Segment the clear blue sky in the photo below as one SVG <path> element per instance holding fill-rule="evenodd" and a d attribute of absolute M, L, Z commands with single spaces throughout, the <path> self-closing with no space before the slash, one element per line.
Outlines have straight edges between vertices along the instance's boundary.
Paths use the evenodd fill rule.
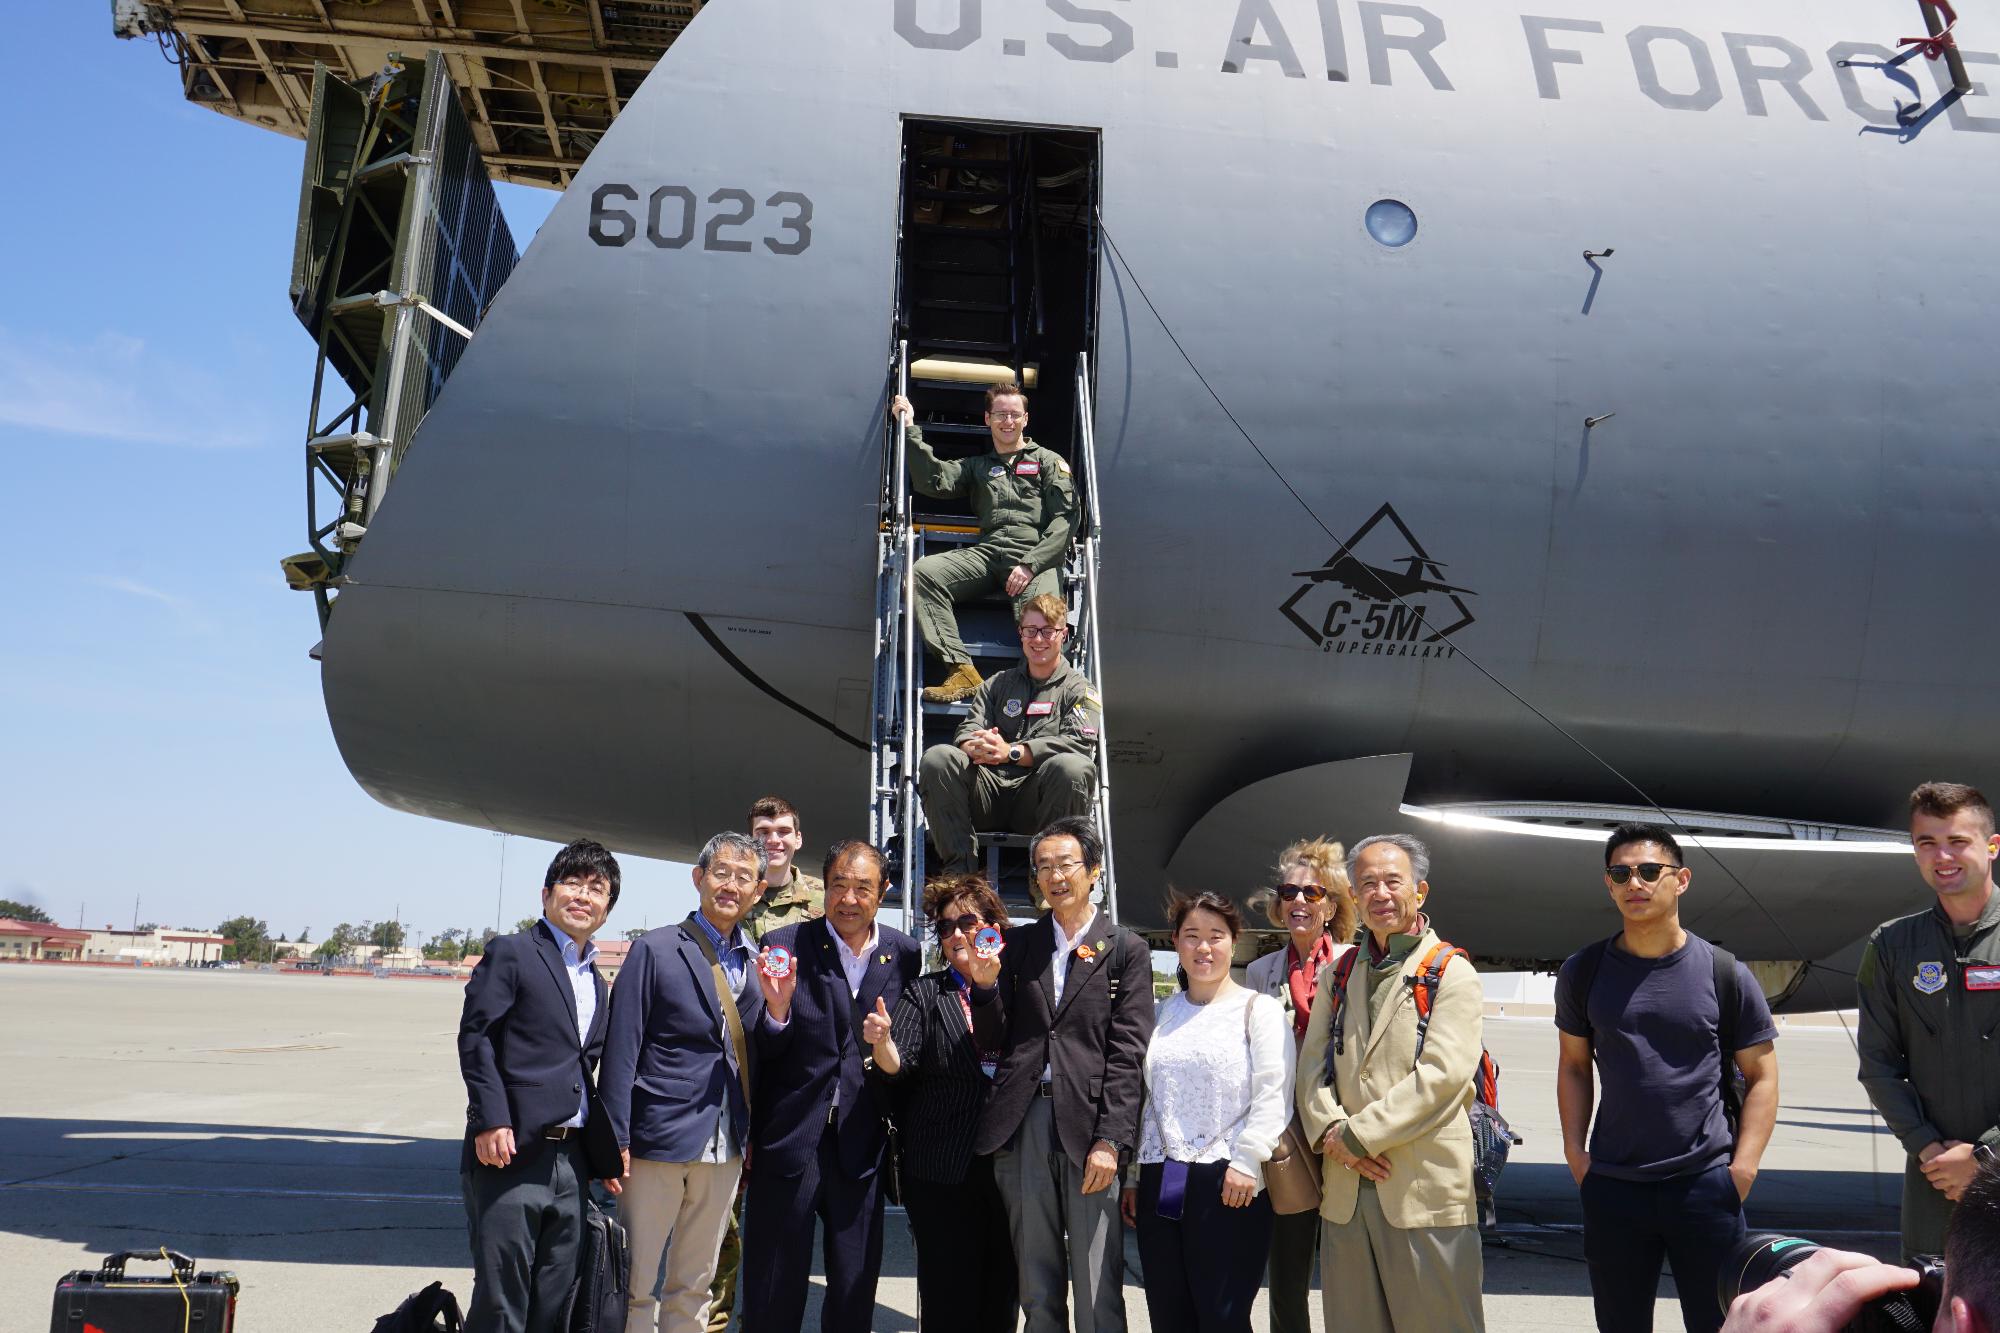
<path fill-rule="evenodd" d="M 303 455 L 314 348 L 286 296 L 303 145 L 188 104 L 154 43 L 113 39 L 109 0 L 14 0 L 0 62 L 0 97 L 15 128 L 0 148 L 8 205 L 0 211 L 0 537 L 0 896 L 37 903 L 64 924 L 131 924 L 136 895 L 141 919 L 201 927 L 248 912 L 286 935 L 396 914 L 426 934 L 457 926 L 502 924 L 533 914 L 552 845 L 508 838 L 503 893 L 497 835 L 391 812 L 363 794 L 337 757 L 308 650 L 319 636 L 310 597 L 286 589 L 277 561 L 304 548 Z M 622 857 L 625 887 L 611 929 L 679 919 L 694 903 L 685 867 Z M 501 185 L 502 205 L 523 248 L 556 200 L 555 193 Z"/>

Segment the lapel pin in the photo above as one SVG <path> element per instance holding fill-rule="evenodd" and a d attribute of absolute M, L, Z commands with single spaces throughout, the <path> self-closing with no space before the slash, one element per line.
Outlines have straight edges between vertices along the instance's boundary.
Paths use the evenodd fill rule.
<path fill-rule="evenodd" d="M 888 964 L 891 960 L 891 955 L 884 953 L 879 955 L 877 961 L 882 964 Z"/>
<path fill-rule="evenodd" d="M 1093 961 L 1097 952 L 1087 943 L 1079 946 L 1076 952 L 1078 958 L 1086 962 Z"/>

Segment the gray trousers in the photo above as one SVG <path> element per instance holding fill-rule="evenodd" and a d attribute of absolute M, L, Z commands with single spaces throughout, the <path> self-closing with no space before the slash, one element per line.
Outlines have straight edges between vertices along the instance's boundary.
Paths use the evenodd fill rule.
<path fill-rule="evenodd" d="M 1096 788 L 1095 764 L 1087 757 L 1061 754 L 1037 761 L 1017 784 L 1004 781 L 1001 774 L 1017 774 L 1020 770 L 976 764 L 954 744 L 938 744 L 923 752 L 919 770 L 920 793 L 932 843 L 946 873 L 977 870 L 976 830 L 1036 833 L 1061 817 L 1089 814 Z"/>
<path fill-rule="evenodd" d="M 1124 1333 L 1126 1326 L 1123 1286 L 1124 1244 L 1116 1184 L 1088 1197 L 1081 1193 L 1082 1171 L 1063 1154 L 1053 1135 L 1053 1101 L 1038 1096 L 1030 1102 L 1024 1121 L 1009 1144 L 994 1154 L 994 1175 L 1008 1217 L 1017 1264 L 1024 1333 L 1069 1333 L 1072 1302 L 1075 1333 Z"/>
<path fill-rule="evenodd" d="M 474 1286 L 464 1323 L 465 1333 L 558 1333 L 567 1310 L 579 1256 L 587 1178 L 580 1135 L 572 1134 L 566 1141 L 530 1143 L 528 1157 L 505 1169 L 476 1164 L 461 1176 L 474 1268 Z"/>
<path fill-rule="evenodd" d="M 923 556 L 914 566 L 916 618 L 924 642 L 935 656 L 952 665 L 969 664 L 972 658 L 961 639 L 954 603 L 1002 589 L 1017 560 L 994 552 L 982 544 Z M 1051 569 L 1034 576 L 1018 596 L 1012 599 L 1017 620 L 1021 604 L 1043 593 L 1061 593 L 1059 570 Z"/>
<path fill-rule="evenodd" d="M 1314 1210 L 1276 1216 L 1268 1264 L 1269 1333 L 1310 1333 L 1309 1301 L 1322 1221 Z"/>
<path fill-rule="evenodd" d="M 1483 1333 L 1483 1255 L 1477 1226 L 1401 1229 L 1388 1224 L 1375 1189 L 1362 1186 L 1355 1214 L 1347 1223 L 1322 1222 L 1321 1249 L 1323 1308 L 1327 1328 L 1342 1333 Z"/>

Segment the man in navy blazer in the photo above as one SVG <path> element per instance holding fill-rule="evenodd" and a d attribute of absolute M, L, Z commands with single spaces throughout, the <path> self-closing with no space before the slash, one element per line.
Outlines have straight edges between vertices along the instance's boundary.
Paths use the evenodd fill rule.
<path fill-rule="evenodd" d="M 592 1077 L 604 1045 L 608 1008 L 591 938 L 606 918 L 619 893 L 619 864 L 604 847 L 579 839 L 558 852 L 545 875 L 542 918 L 530 930 L 491 939 L 465 990 L 457 1048 L 469 1103 L 460 1171 L 474 1261 L 474 1289 L 464 1323 L 467 1333 L 554 1333 L 565 1316 L 582 1237 L 587 1180 L 602 1178 L 613 1193 L 620 1191 L 621 1162 Z"/>
<path fill-rule="evenodd" d="M 830 847 L 824 865 L 826 917 L 773 931 L 764 937 L 765 950 L 785 948 L 795 961 L 790 974 L 778 979 L 760 970 L 766 1008 L 756 1030 L 757 1076 L 753 1095 L 750 1182 L 746 1203 L 742 1309 L 745 1327 L 755 1333 L 788 1333 L 801 1327 L 808 1288 L 814 1218 L 822 1223 L 826 1292 L 821 1315 L 822 1333 L 869 1333 L 883 1241 L 886 1092 L 861 1039 L 861 1019 L 880 999 L 892 1010 L 903 988 L 920 970 L 921 948 L 909 935 L 875 922 L 888 870 L 883 855 L 868 843 L 847 839 Z"/>
<path fill-rule="evenodd" d="M 763 846 L 748 835 L 728 831 L 710 838 L 692 870 L 700 906 L 683 923 L 651 931 L 633 943 L 613 994 L 601 1085 L 610 1125 L 630 1173 L 619 1209 L 628 1232 L 631 1273 L 627 1328 L 632 1333 L 701 1333 L 719 1248 L 730 1217 L 751 1126 L 749 1037 L 764 1012 L 762 990 L 752 975 L 752 947 L 740 924 L 758 899 L 767 866 Z"/>

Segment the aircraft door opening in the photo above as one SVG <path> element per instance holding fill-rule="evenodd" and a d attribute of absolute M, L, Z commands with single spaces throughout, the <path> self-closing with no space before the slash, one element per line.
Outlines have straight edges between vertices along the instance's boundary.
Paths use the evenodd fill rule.
<path fill-rule="evenodd" d="M 1017 378 L 1031 394 L 1032 437 L 1075 462 L 1075 369 L 1080 355 L 1091 350 L 1095 329 L 1098 258 L 1099 137 L 1095 131 L 907 120 L 903 131 L 904 172 L 897 298 L 897 339 L 909 341 L 912 401 L 918 421 L 942 456 L 970 456 L 984 450 L 983 389 L 997 378 Z"/>
<path fill-rule="evenodd" d="M 1028 439 L 1066 460 L 1082 503 L 1058 574 L 1070 611 L 1069 663 L 1103 697 L 1096 596 L 1098 532 L 1091 393 L 1099 266 L 1100 139 L 1096 130 L 906 119 L 895 306 L 895 378 L 909 399 L 924 442 L 943 461 L 977 459 L 996 448 L 985 419 L 985 391 L 996 383 L 1017 382 L 1029 395 Z M 929 746 L 950 743 L 970 707 L 944 678 L 949 666 L 919 645 L 911 571 L 924 559 L 978 542 L 981 522 L 971 498 L 941 499 L 913 493 L 906 476 L 903 432 L 890 428 L 885 451 L 882 532 L 877 571 L 878 634 L 874 708 L 874 808 L 870 832 L 891 855 L 893 890 L 912 926 L 928 848 L 916 787 L 917 761 Z M 957 628 L 978 678 L 991 678 L 1023 658 L 1009 596 L 999 587 L 955 607 Z M 1017 918 L 1035 912 L 1025 857 L 1026 837 L 1002 828 L 974 831 L 987 876 Z M 1093 816 L 1106 842 L 1104 900 L 1115 920 L 1105 742 L 1100 723 Z M 931 685 L 945 685 L 928 699 L 919 694 Z M 996 458 L 989 476 L 1004 474 Z"/>

